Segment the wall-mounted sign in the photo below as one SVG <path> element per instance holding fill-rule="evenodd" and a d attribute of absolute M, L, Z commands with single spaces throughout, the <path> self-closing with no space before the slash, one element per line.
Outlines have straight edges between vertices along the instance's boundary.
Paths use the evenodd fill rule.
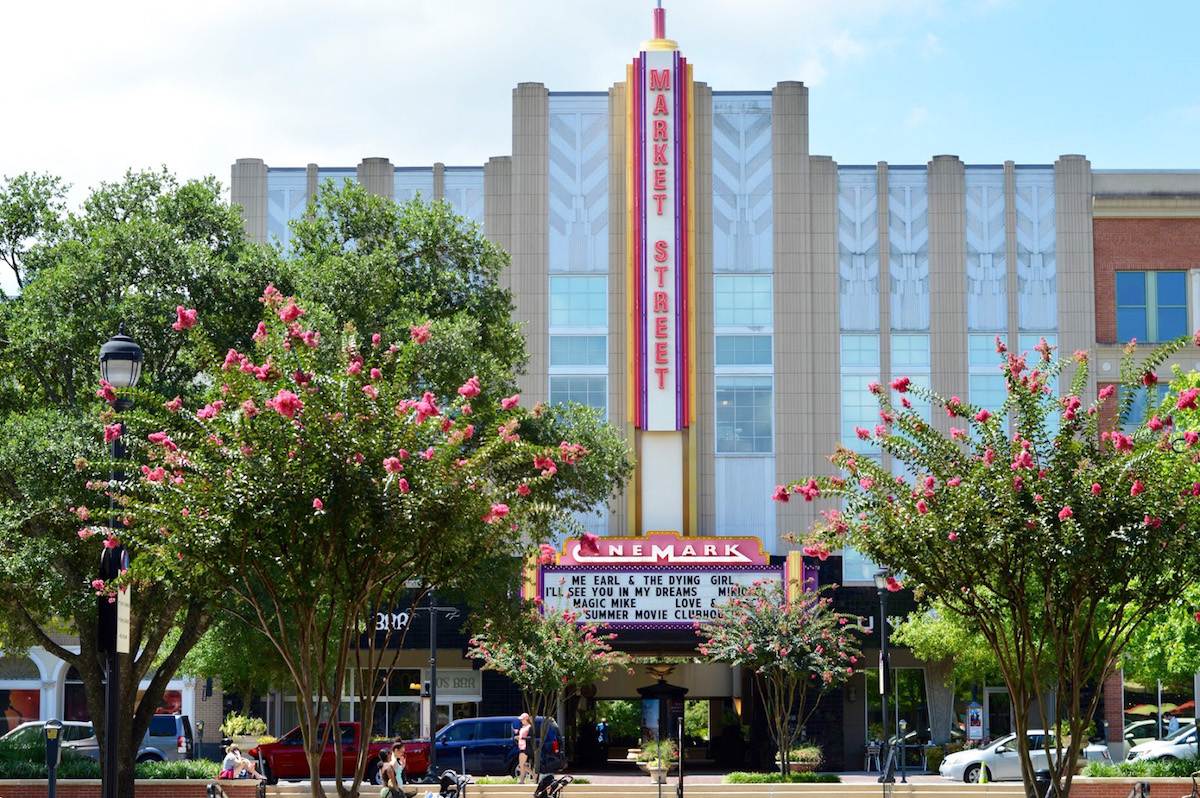
<path fill-rule="evenodd" d="M 694 298 L 692 279 L 693 248 L 692 155 L 691 67 L 669 40 L 655 38 L 656 48 L 641 52 L 628 69 L 628 176 L 630 262 L 628 268 L 633 361 L 632 415 L 639 430 L 674 431 L 688 428 L 692 411 L 692 361 L 691 308 Z"/>
<path fill-rule="evenodd" d="M 979 703 L 973 701 L 968 705 L 967 712 L 967 738 L 970 740 L 982 740 L 984 736 L 983 709 Z"/>
<path fill-rule="evenodd" d="M 768 582 L 784 587 L 786 572 L 784 564 L 772 565 L 758 538 L 683 537 L 675 534 L 657 533 L 643 537 L 600 538 L 586 548 L 581 540 L 568 540 L 556 564 L 540 566 L 535 587 L 545 612 L 575 611 L 584 620 L 619 629 L 684 629 L 714 617 L 720 606 L 755 583 Z"/>

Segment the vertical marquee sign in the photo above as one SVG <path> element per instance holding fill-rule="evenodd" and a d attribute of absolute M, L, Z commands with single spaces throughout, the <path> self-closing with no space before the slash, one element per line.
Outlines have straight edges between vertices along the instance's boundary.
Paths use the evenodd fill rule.
<path fill-rule="evenodd" d="M 692 311 L 694 304 L 694 216 L 692 90 L 692 69 L 673 41 L 665 39 L 664 9 L 654 9 L 654 37 L 627 69 L 628 237 L 630 244 L 628 272 L 630 362 L 630 415 L 637 430 L 656 432 L 681 432 L 691 425 L 694 399 Z"/>

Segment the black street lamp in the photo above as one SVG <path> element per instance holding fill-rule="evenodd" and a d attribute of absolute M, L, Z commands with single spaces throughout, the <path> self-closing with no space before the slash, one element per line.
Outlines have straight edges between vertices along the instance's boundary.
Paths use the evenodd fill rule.
<path fill-rule="evenodd" d="M 117 771 L 118 767 L 117 744 L 119 721 L 119 662 L 117 646 L 118 606 L 102 594 L 98 599 L 98 651 L 105 655 L 105 754 L 102 769 L 102 798 L 118 798 Z M 136 386 L 142 370 L 143 350 L 134 340 L 126 335 L 123 322 L 117 334 L 108 340 L 100 349 L 99 362 L 101 378 L 117 389 L 127 389 Z M 99 576 L 107 584 L 116 579 L 127 564 L 128 555 L 122 545 L 111 548 L 105 547 L 101 552 Z M 111 496 L 112 484 L 125 478 L 123 472 L 116 471 L 115 464 L 110 474 L 110 529 L 117 528 L 115 500 Z M 115 462 L 127 456 L 122 437 L 118 436 L 112 443 L 112 457 Z M 118 398 L 112 405 L 118 414 L 131 408 L 134 403 L 126 398 Z"/>
<path fill-rule="evenodd" d="M 888 570 L 881 570 L 874 575 L 874 581 L 876 586 L 880 604 L 879 618 L 880 625 L 879 689 L 881 701 L 881 727 L 885 736 L 888 723 L 887 698 L 891 679 L 888 646 L 887 614 L 886 610 L 889 580 L 892 576 Z M 890 750 L 878 781 L 881 783 L 894 782 L 894 759 Z"/>

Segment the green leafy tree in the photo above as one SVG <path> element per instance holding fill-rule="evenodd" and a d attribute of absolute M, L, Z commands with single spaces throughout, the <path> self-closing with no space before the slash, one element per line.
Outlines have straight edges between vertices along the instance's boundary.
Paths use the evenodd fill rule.
<path fill-rule="evenodd" d="M 479 632 L 471 638 L 468 656 L 481 660 L 484 668 L 502 673 L 516 684 L 524 696 L 526 711 L 534 718 L 552 718 L 559 702 L 569 696 L 569 691 L 580 689 L 604 680 L 614 667 L 628 667 L 628 656 L 612 649 L 611 641 L 616 634 L 601 634 L 599 626 L 584 621 L 573 611 L 543 613 L 538 606 L 532 604 L 507 619 L 488 619 L 483 621 Z M 534 773 L 540 773 L 542 751 L 549 724 L 542 723 L 533 746 L 532 768 Z"/>
<path fill-rule="evenodd" d="M 200 678 L 212 678 L 219 681 L 225 693 L 237 693 L 242 700 L 243 714 L 249 714 L 255 698 L 264 695 L 271 689 L 289 683 L 290 677 L 276 651 L 256 628 L 247 624 L 239 617 L 218 605 L 212 609 L 212 621 L 208 629 L 184 659 L 178 671 L 185 675 Z"/>
<path fill-rule="evenodd" d="M 1086 403 L 1087 354 L 1056 362 L 1050 345 L 1040 342 L 1032 369 L 1025 354 L 1011 353 L 996 339 L 1008 397 L 997 413 L 915 387 L 904 376 L 892 381 L 892 391 L 873 385 L 883 423 L 874 431 L 857 431 L 904 466 L 908 478 L 897 478 L 873 459 L 842 449 L 832 459 L 845 476 L 810 479 L 777 491 L 776 499 L 825 497 L 843 502 L 844 512 L 830 511 L 809 542 L 810 549 L 823 550 L 849 543 L 964 619 L 988 641 L 1011 699 L 1026 793 L 1034 796 L 1034 774 L 1025 733 L 1035 722 L 1070 731 L 1046 743 L 1057 795 L 1068 794 L 1076 760 L 1101 696 L 1084 697 L 1088 685 L 1100 685 L 1115 666 L 1138 625 L 1152 613 L 1175 602 L 1200 566 L 1200 506 L 1195 449 L 1200 436 L 1172 434 L 1172 413 L 1196 408 L 1200 388 L 1171 393 L 1132 434 L 1102 426 L 1105 408 L 1117 403 L 1115 418 L 1128 417 L 1137 389 L 1158 382 L 1157 371 L 1168 357 L 1189 344 L 1183 339 L 1161 346 L 1141 360 L 1131 346 L 1121 365 L 1122 396 L 1113 385 L 1103 389 L 1095 402 Z M 929 400 L 935 414 L 950 415 L 950 434 L 941 433 L 912 406 L 908 392 Z M 1066 369 L 1075 373 L 1061 398 L 1051 388 Z M 1031 719 L 1030 705 L 1037 705 L 1041 718 Z"/>
<path fill-rule="evenodd" d="M 320 763 L 327 745 L 340 752 L 341 740 L 322 719 L 339 716 L 350 683 L 360 717 L 372 717 L 374 704 L 393 671 L 394 630 L 377 633 L 370 621 L 376 609 L 403 606 L 413 581 L 448 589 L 464 584 L 480 562 L 516 561 L 560 524 L 568 511 L 604 498 L 627 474 L 624 442 L 609 427 L 570 427 L 569 418 L 541 407 L 530 410 L 471 376 L 449 396 L 411 392 L 414 375 L 440 338 L 468 334 L 452 321 L 412 324 L 400 340 L 359 334 L 319 305 L 285 297 L 270 286 L 263 294 L 264 315 L 249 351 L 215 352 L 204 339 L 204 325 L 185 309 L 179 313 L 194 342 L 209 393 L 194 405 L 134 390 L 140 410 L 128 415 L 128 444 L 141 464 L 137 478 L 121 483 L 117 502 L 129 516 L 124 528 L 96 528 L 96 539 L 118 538 L 136 552 L 132 572 L 123 578 L 139 589 L 166 574 L 202 569 L 223 585 L 230 614 L 257 631 L 276 652 L 294 688 L 314 796 L 321 796 Z M 354 795 L 367 770 L 369 750 L 361 747 L 351 784 L 344 782 L 340 755 L 333 757 L 339 795 Z"/>
<path fill-rule="evenodd" d="M 806 722 L 815 710 L 823 693 L 841 684 L 854 673 L 861 656 L 858 627 L 851 617 L 834 612 L 828 590 L 806 592 L 789 602 L 779 586 L 762 584 L 753 586 L 720 607 L 717 617 L 700 625 L 700 652 L 711 660 L 741 666 L 753 674 L 765 710 L 768 728 L 777 747 L 781 774 L 790 772 L 791 754 Z"/>
<path fill-rule="evenodd" d="M 927 661 L 952 660 L 953 664 L 949 676 L 954 684 L 976 685 L 981 687 L 995 682 L 1000 676 L 998 661 L 986 638 L 963 617 L 939 602 L 912 613 L 898 624 L 891 636 L 892 642 L 909 648 L 916 658 Z"/>
<path fill-rule="evenodd" d="M 91 718 L 104 717 L 103 669 L 96 651 L 96 596 L 87 586 L 98 570 L 98 550 L 77 537 L 79 527 L 107 515 L 107 502 L 84 488 L 90 462 L 105 457 L 94 430 L 99 348 L 122 324 L 146 351 L 144 382 L 172 395 L 194 393 L 195 369 L 180 352 L 178 335 L 167 335 L 178 304 L 194 306 L 211 321 L 214 340 L 221 347 L 246 345 L 261 307 L 244 293 L 276 276 L 274 259 L 245 243 L 241 215 L 222 201 L 220 186 L 212 179 L 179 183 L 166 172 L 130 172 L 119 182 L 102 184 L 90 193 L 78 212 L 66 213 L 61 180 L 26 174 L 0 184 L 0 255 L 23 290 L 0 305 L 0 551 L 0 644 L 9 649 L 39 644 L 79 672 Z M 166 685 L 209 621 L 203 574 L 174 574 L 140 590 L 132 611 L 132 656 L 121 655 L 119 781 L 123 795 L 130 793 L 135 753 Z M 78 636 L 78 652 L 60 644 L 62 633 Z M 96 725 L 102 748 L 108 746 L 102 723 Z M 145 679 L 149 685 L 139 699 L 139 684 Z"/>

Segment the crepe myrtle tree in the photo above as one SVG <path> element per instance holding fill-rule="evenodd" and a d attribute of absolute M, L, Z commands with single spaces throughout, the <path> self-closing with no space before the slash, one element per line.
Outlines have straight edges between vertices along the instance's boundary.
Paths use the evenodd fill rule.
<path fill-rule="evenodd" d="M 526 710 L 533 718 L 552 718 L 559 701 L 565 699 L 570 693 L 604 680 L 615 667 L 626 667 L 632 675 L 628 656 L 611 648 L 616 633 L 602 633 L 598 625 L 590 623 L 571 610 L 543 612 L 540 600 L 526 603 L 516 615 L 507 619 L 485 619 L 479 630 L 469 641 L 468 656 L 481 661 L 484 668 L 501 673 L 515 683 L 522 692 Z M 549 724 L 544 721 L 536 730 L 531 766 L 535 774 L 541 772 L 541 759 Z"/>
<path fill-rule="evenodd" d="M 886 388 L 870 385 L 879 403 L 880 425 L 855 432 L 904 467 L 905 476 L 896 476 L 876 460 L 841 448 L 831 457 L 842 476 L 818 477 L 777 488 L 776 498 L 832 499 L 842 504 L 811 531 L 807 549 L 821 554 L 847 543 L 904 577 L 900 580 L 967 620 L 988 642 L 1011 698 L 1025 792 L 1034 797 L 1034 772 L 1025 731 L 1046 724 L 1065 733 L 1045 741 L 1057 794 L 1067 795 L 1087 727 L 1101 699 L 1097 687 L 1114 668 L 1140 621 L 1176 600 L 1200 567 L 1200 434 L 1174 432 L 1174 413 L 1196 409 L 1200 388 L 1171 391 L 1132 432 L 1121 429 L 1119 421 L 1129 422 L 1136 392 L 1156 384 L 1163 361 L 1189 344 L 1186 338 L 1161 345 L 1143 358 L 1131 344 L 1121 362 L 1120 385 L 1104 385 L 1095 401 L 1087 401 L 1088 357 L 1084 350 L 1059 360 L 1044 338 L 1032 353 L 1011 353 L 998 337 L 995 346 L 1008 398 L 996 412 L 919 388 L 901 375 Z M 931 413 L 948 415 L 948 432 L 943 432 L 909 402 L 909 393 L 930 401 Z M 1061 397 L 1054 387 L 1074 373 Z"/>
<path fill-rule="evenodd" d="M 780 773 L 790 772 L 791 754 L 806 723 L 825 692 L 842 684 L 854 673 L 861 656 L 859 637 L 862 629 L 853 617 L 834 612 L 829 588 L 804 592 L 790 602 L 779 585 L 758 582 L 720 606 L 716 617 L 699 625 L 696 633 L 702 638 L 698 651 L 710 660 L 741 666 L 753 674 L 765 711 L 768 728 L 777 747 Z"/>
<path fill-rule="evenodd" d="M 286 297 L 269 285 L 261 297 L 265 310 L 250 352 L 212 350 L 196 312 L 180 305 L 174 327 L 195 349 L 209 393 L 195 404 L 134 390 L 137 410 L 124 415 L 125 429 L 114 429 L 105 416 L 106 435 L 124 435 L 136 464 L 128 481 L 98 486 L 113 495 L 121 519 L 116 528 L 85 526 L 78 534 L 113 546 L 118 539 L 134 552 L 132 569 L 120 578 L 138 590 L 178 570 L 207 572 L 223 589 L 222 606 L 274 648 L 294 690 L 314 797 L 325 795 L 319 776 L 323 750 L 333 745 L 338 795 L 355 795 L 369 765 L 367 747 L 360 748 L 351 784 L 343 780 L 340 736 L 325 719 L 339 717 L 347 700 L 357 701 L 356 716 L 371 719 L 375 702 L 391 674 L 402 631 L 377 632 L 369 622 L 377 608 L 404 606 L 412 580 L 450 590 L 470 581 L 478 564 L 523 556 L 573 509 L 593 506 L 628 474 L 624 444 L 607 425 L 573 427 L 544 408 L 523 409 L 518 395 L 503 396 L 472 376 L 451 397 L 409 393 L 411 365 L 439 334 L 437 324 L 413 324 L 401 341 L 334 327 L 335 321 L 318 305 Z M 103 398 L 114 401 L 119 393 L 102 383 Z M 108 594 L 114 586 L 96 582 L 94 591 Z M 491 419 L 477 428 L 475 418 Z"/>

